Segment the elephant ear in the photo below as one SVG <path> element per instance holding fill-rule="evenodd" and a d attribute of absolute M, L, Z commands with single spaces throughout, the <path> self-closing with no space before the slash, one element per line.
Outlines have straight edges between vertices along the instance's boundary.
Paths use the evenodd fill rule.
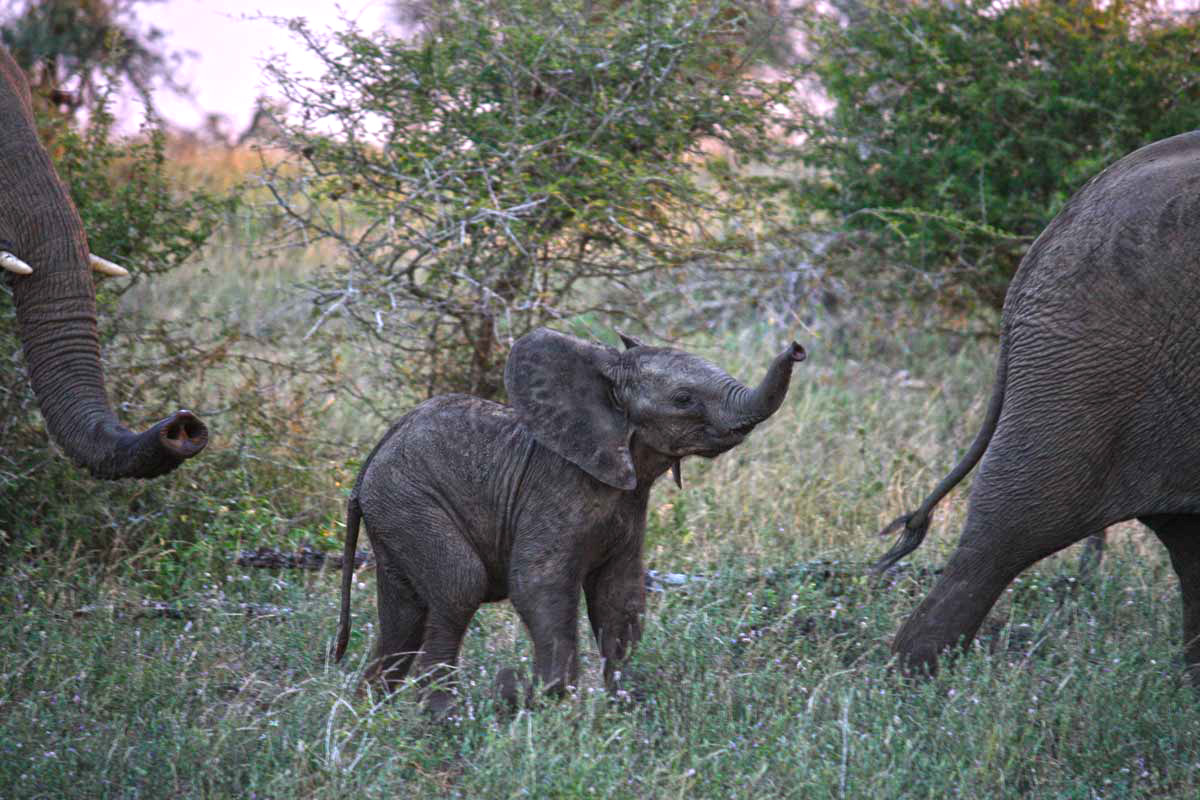
<path fill-rule="evenodd" d="M 614 329 L 618 336 L 624 344 L 626 349 L 632 349 L 636 347 L 644 346 L 643 342 L 632 336 L 626 334 L 619 330 Z"/>
<path fill-rule="evenodd" d="M 511 405 L 539 443 L 580 468 L 601 482 L 618 489 L 631 490 L 636 487 L 636 477 L 629 447 L 631 428 L 622 409 L 613 404 L 611 376 L 620 357 L 616 351 L 542 328 L 525 335 L 516 342 L 505 366 L 505 384 Z"/>

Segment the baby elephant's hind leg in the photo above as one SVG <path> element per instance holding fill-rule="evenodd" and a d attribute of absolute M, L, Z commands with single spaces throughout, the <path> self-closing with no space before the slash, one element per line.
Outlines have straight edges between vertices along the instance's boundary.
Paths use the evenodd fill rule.
<path fill-rule="evenodd" d="M 377 592 L 380 630 L 371 661 L 363 678 L 365 683 L 376 683 L 386 692 L 394 691 L 404 679 L 421 647 L 425 634 L 428 610 L 400 568 L 387 562 L 384 556 L 377 570 Z"/>
<path fill-rule="evenodd" d="M 444 716 L 453 709 L 456 673 L 455 669 L 461 644 L 471 619 L 488 594 L 488 573 L 479 556 L 450 517 L 440 510 L 424 509 L 405 520 L 406 529 L 413 532 L 402 541 L 407 572 L 414 588 L 428 607 L 423 640 L 415 664 L 415 674 L 425 688 L 427 710 L 435 716 Z"/>
<path fill-rule="evenodd" d="M 460 647 L 474 610 L 470 612 L 442 609 L 432 609 L 427 623 L 425 639 L 417 663 L 417 674 L 423 685 L 427 687 L 425 700 L 428 711 L 436 717 L 444 716 L 452 711 L 455 705 L 455 689 L 457 683 L 455 669 Z"/>

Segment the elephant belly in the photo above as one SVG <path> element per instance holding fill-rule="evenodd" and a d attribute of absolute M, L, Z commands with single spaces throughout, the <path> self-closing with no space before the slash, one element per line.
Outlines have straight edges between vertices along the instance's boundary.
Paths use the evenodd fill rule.
<path fill-rule="evenodd" d="M 1188 400 L 1200 394 L 1200 375 L 1193 375 L 1190 365 L 1173 357 L 1171 347 L 1186 346 L 1179 337 L 1164 343 L 1158 322 L 1147 323 L 1142 331 L 1133 334 L 1125 324 L 1094 326 L 1083 316 L 1042 325 L 1016 323 L 1011 330 L 1008 380 L 1001 417 L 972 489 L 972 505 L 996 514 L 1031 513 L 1045 526 L 1093 526 L 1097 530 L 1115 522 L 1154 513 L 1195 513 L 1200 511 L 1200 407 Z"/>

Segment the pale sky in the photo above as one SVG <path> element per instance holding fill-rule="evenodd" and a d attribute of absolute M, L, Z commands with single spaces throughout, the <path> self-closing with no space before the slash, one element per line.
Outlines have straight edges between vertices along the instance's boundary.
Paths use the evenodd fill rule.
<path fill-rule="evenodd" d="M 388 0 L 343 0 L 338 4 L 308 0 L 168 0 L 137 6 L 137 16 L 144 26 L 160 28 L 166 35 L 166 50 L 175 52 L 194 51 L 196 56 L 185 58 L 179 78 L 193 89 L 192 100 L 176 97 L 165 91 L 156 92 L 155 101 L 160 111 L 171 123 L 188 128 L 199 127 L 208 113 L 217 112 L 230 118 L 232 132 L 241 132 L 249 122 L 256 97 L 270 91 L 261 64 L 273 54 L 283 53 L 294 67 L 318 74 L 315 59 L 305 57 L 305 52 L 284 29 L 266 20 L 254 19 L 258 15 L 307 18 L 315 30 L 338 28 L 340 18 L 353 19 L 361 29 L 368 32 L 385 26 L 388 13 Z M 135 105 L 125 111 L 136 117 L 140 113 Z M 139 119 L 128 120 L 135 130 Z"/>

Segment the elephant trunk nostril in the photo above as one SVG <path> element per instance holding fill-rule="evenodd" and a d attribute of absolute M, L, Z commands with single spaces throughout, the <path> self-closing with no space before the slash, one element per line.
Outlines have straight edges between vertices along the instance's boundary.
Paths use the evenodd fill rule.
<path fill-rule="evenodd" d="M 208 433 L 206 425 L 191 412 L 184 410 L 180 410 L 170 417 L 160 431 L 160 440 L 166 448 L 183 458 L 190 458 L 203 450 L 208 442 Z"/>

